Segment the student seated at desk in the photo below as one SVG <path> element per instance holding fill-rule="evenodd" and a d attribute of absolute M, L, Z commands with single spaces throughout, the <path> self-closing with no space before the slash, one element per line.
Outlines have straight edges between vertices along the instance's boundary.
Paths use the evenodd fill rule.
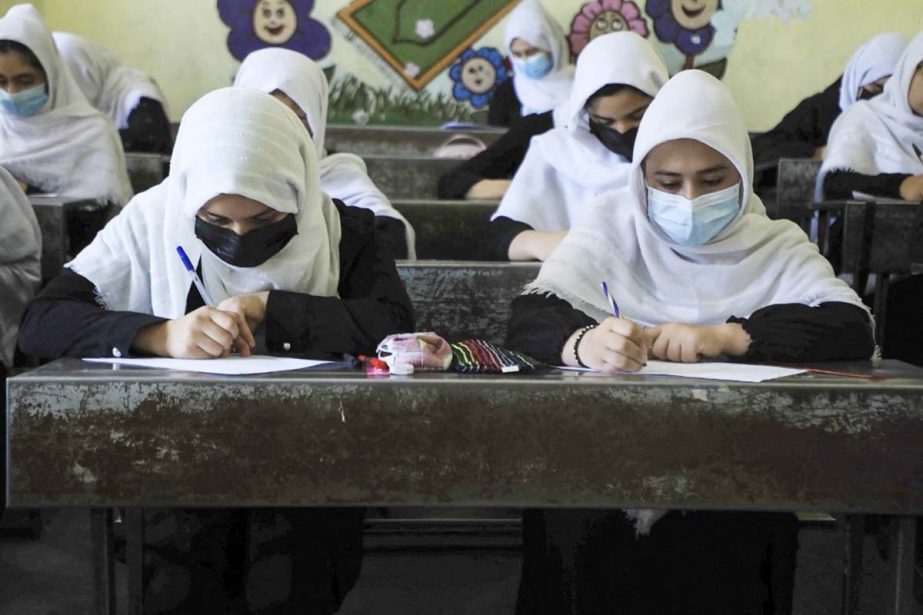
<path fill-rule="evenodd" d="M 851 198 L 854 191 L 884 197 L 914 201 L 923 201 L 923 34 L 919 34 L 912 41 L 899 59 L 893 76 L 885 86 L 883 94 L 875 99 L 857 102 L 838 119 L 831 130 L 826 156 L 817 181 L 817 199 L 838 199 Z"/>
<path fill-rule="evenodd" d="M 124 205 L 132 195 L 123 152 L 115 127 L 107 117 L 91 107 L 60 58 L 50 32 L 38 12 L 30 5 L 16 5 L 0 21 L 0 162 L 28 192 L 58 193 L 64 196 L 98 201 L 102 204 Z"/>
<path fill-rule="evenodd" d="M 826 158 L 818 178 L 816 195 L 818 199 L 849 199 L 855 191 L 874 196 L 923 202 L 923 33 L 914 38 L 901 57 L 892 78 L 885 87 L 882 95 L 870 101 L 859 101 L 839 118 L 832 129 Z M 888 294 L 886 327 L 884 344 L 885 356 L 923 366 L 923 330 L 919 316 L 923 307 L 923 276 L 912 276 L 892 284 Z"/>
<path fill-rule="evenodd" d="M 152 78 L 140 70 L 124 66 L 114 53 L 101 45 L 71 33 L 54 32 L 53 36 L 62 59 L 91 105 L 111 118 L 117 126 L 125 151 L 170 154 L 172 147 L 171 130 L 165 107 L 165 96 Z"/>
<path fill-rule="evenodd" d="M 665 64 L 649 41 L 632 32 L 619 32 L 598 37 L 586 46 L 578 59 L 574 85 L 569 99 L 554 111 L 555 129 L 532 139 L 524 160 L 491 220 L 483 247 L 486 258 L 493 260 L 545 260 L 589 201 L 602 193 L 625 186 L 637 127 L 653 97 L 669 77 Z"/>
<path fill-rule="evenodd" d="M 769 178 L 763 184 L 775 183 L 775 167 L 780 158 L 822 158 L 834 120 L 859 100 L 869 100 L 881 94 L 884 85 L 893 73 L 898 60 L 908 42 L 902 34 L 886 33 L 873 38 L 858 49 L 849 61 L 842 76 L 822 92 L 802 101 L 771 130 L 753 137 L 754 158 L 757 166 L 768 166 L 766 174 Z"/>
<path fill-rule="evenodd" d="M 841 281 L 800 228 L 788 221 L 770 221 L 752 187 L 753 162 L 744 117 L 721 81 L 699 70 L 682 71 L 664 86 L 641 121 L 627 189 L 602 196 L 544 264 L 537 279 L 514 301 L 507 345 L 550 363 L 583 366 L 611 373 L 640 370 L 649 359 L 690 362 L 726 356 L 742 361 L 801 362 L 871 358 L 874 346 L 869 312 L 855 293 Z M 754 614 L 790 612 L 797 526 L 793 516 L 754 513 L 566 511 L 561 509 L 529 512 L 524 519 L 524 558 L 518 613 L 658 613 L 719 613 Z M 776 555 L 771 582 L 763 576 L 770 540 Z M 605 280 L 620 311 L 618 318 L 600 287 Z M 777 610 L 763 611 L 771 597 Z"/>
<path fill-rule="evenodd" d="M 42 239 L 40 229 L 32 207 L 19 185 L 4 168 L 0 167 L 0 261 L 0 375 L 13 366 L 19 323 L 26 306 L 41 283 L 41 253 Z"/>
<path fill-rule="evenodd" d="M 225 88 L 206 95 L 186 112 L 179 131 L 169 176 L 159 185 L 137 196 L 29 307 L 20 332 L 20 347 L 29 355 L 51 358 L 145 355 L 197 358 L 224 357 L 236 349 L 246 355 L 264 346 L 271 353 L 328 358 L 346 353 L 370 354 L 385 335 L 414 329 L 413 310 L 389 252 L 378 243 L 372 213 L 337 203 L 320 190 L 315 149 L 296 115 L 272 96 L 247 88 Z M 361 511 L 311 510 L 288 511 L 196 510 L 151 512 L 147 534 L 158 537 L 148 556 L 150 575 L 146 580 L 145 613 L 276 613 L 272 605 L 288 605 L 292 612 L 333 613 L 358 574 L 361 557 Z M 216 305 L 206 306 L 176 251 L 182 245 Z M 248 536 L 277 544 L 262 560 L 260 549 L 243 539 Z M 267 567 L 275 572 L 265 580 Z"/>
<path fill-rule="evenodd" d="M 369 210 L 374 213 L 379 239 L 390 247 L 395 258 L 415 259 L 415 235 L 413 227 L 395 208 L 369 177 L 364 161 L 356 155 L 345 153 L 328 154 L 324 146 L 327 121 L 328 99 L 328 82 L 322 70 L 313 60 L 298 52 L 279 48 L 267 48 L 250 53 L 241 65 L 234 82 L 234 86 L 254 88 L 273 95 L 292 109 L 300 119 L 314 144 L 319 163 L 320 189 L 349 206 Z"/>
<path fill-rule="evenodd" d="M 573 80 L 574 69 L 569 63 L 569 51 L 568 42 L 563 28 L 547 11 L 538 0 L 524 0 L 509 14 L 504 32 L 504 46 L 509 52 L 513 67 L 513 76 L 498 87 L 489 104 L 488 123 L 497 126 L 512 126 L 521 118 L 550 111 L 566 100 Z"/>

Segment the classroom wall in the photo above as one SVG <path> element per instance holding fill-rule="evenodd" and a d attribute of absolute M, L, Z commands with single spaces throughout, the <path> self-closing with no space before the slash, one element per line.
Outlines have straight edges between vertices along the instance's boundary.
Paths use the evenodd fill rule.
<path fill-rule="evenodd" d="M 767 129 L 801 99 L 826 87 L 837 77 L 855 48 L 875 33 L 894 30 L 910 35 L 923 30 L 923 3 L 918 0 L 725 0 L 713 20 L 719 31 L 709 50 L 694 59 L 697 66 L 727 57 L 725 80 L 743 107 L 751 131 Z M 136 0 L 36 0 L 53 29 L 70 31 L 92 38 L 117 51 L 126 63 L 151 72 L 166 92 L 171 117 L 176 121 L 194 100 L 211 89 L 229 84 L 239 63 L 227 48 L 229 28 L 218 15 L 218 2 L 243 3 L 254 0 L 164 0 L 143 3 Z M 331 73 L 335 97 L 330 120 L 400 123 L 438 123 L 447 114 L 475 120 L 478 102 L 470 91 L 467 100 L 458 100 L 457 82 L 452 79 L 450 63 L 418 91 L 356 35 L 336 14 L 352 4 L 347 0 L 291 0 L 310 11 L 310 15 L 330 37 L 330 50 L 317 60 Z M 625 0 L 544 0 L 545 5 L 569 32 L 575 15 L 587 4 L 597 3 L 601 9 L 624 6 Z M 490 60 L 490 48 L 502 48 L 502 19 L 473 41 L 471 48 Z M 674 71 L 685 59 L 674 45 L 657 42 Z M 477 5 L 460 0 L 419 0 L 406 5 L 428 6 Z M 358 0 L 385 8 L 397 0 Z M 650 37 L 655 41 L 653 19 L 644 14 Z M 484 0 L 504 9 L 510 0 Z M 17 2 L 0 0 L 0 12 Z M 643 11 L 645 0 L 634 0 Z"/>

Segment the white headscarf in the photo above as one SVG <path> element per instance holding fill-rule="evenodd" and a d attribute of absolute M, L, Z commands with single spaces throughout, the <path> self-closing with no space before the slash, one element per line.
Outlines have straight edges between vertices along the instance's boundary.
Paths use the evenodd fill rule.
<path fill-rule="evenodd" d="M 508 53 L 513 40 L 518 38 L 535 47 L 549 52 L 554 66 L 549 73 L 540 79 L 533 79 L 514 71 L 513 82 L 516 93 L 521 105 L 521 115 L 525 115 L 548 112 L 568 98 L 575 71 L 569 64 L 569 47 L 563 28 L 544 8 L 537 0 L 524 0 L 510 13 L 504 30 L 504 46 Z"/>
<path fill-rule="evenodd" d="M 819 200 L 823 198 L 823 183 L 827 175 L 833 170 L 848 170 L 867 175 L 886 173 L 899 173 L 917 175 L 923 172 L 923 117 L 915 114 L 909 104 L 909 90 L 917 66 L 923 59 L 923 32 L 912 40 L 902 54 L 882 94 L 871 100 L 860 100 L 838 118 L 831 129 L 824 161 L 816 185 L 815 197 Z"/>
<path fill-rule="evenodd" d="M 159 185 L 135 197 L 67 267 L 92 281 L 107 309 L 148 313 L 167 318 L 183 316 L 191 281 L 175 250 L 182 245 L 194 265 L 200 260 L 204 283 L 216 302 L 236 295 L 273 289 L 300 292 L 320 296 L 336 296 L 339 279 L 340 220 L 332 200 L 319 189 L 315 151 L 296 115 L 282 103 L 261 92 L 246 88 L 222 88 L 201 98 L 184 114 L 172 158 L 170 175 Z M 278 253 L 256 268 L 239 268 L 227 264 L 206 248 L 194 234 L 195 215 L 208 200 L 220 194 L 238 194 L 258 201 L 276 210 L 295 215 L 298 234 Z"/>
<path fill-rule="evenodd" d="M 112 122 L 89 104 L 60 58 L 51 35 L 41 16 L 31 5 L 16 5 L 0 21 L 0 40 L 11 40 L 23 44 L 34 53 L 46 73 L 49 100 L 44 109 L 34 116 L 21 118 L 0 112 L 0 163 L 16 178 L 42 190 L 72 197 L 122 205 L 131 198 L 132 191 L 127 172 L 121 142 Z"/>
<path fill-rule="evenodd" d="M 250 53 L 242 63 L 233 85 L 254 88 L 270 94 L 277 89 L 290 97 L 306 114 L 312 133 L 312 138 L 319 163 L 321 189 L 333 197 L 341 200 L 348 206 L 371 210 L 376 215 L 400 220 L 404 224 L 409 258 L 415 259 L 415 235 L 412 226 L 391 204 L 387 197 L 377 188 L 368 175 L 364 161 L 356 155 L 343 153 L 328 155 L 324 147 L 327 116 L 329 86 L 322 69 L 312 60 L 303 54 L 290 50 L 278 48 L 267 48 Z"/>
<path fill-rule="evenodd" d="M 731 316 L 748 317 L 758 309 L 776 304 L 798 303 L 813 306 L 836 300 L 863 307 L 861 300 L 846 284 L 836 278 L 830 265 L 799 227 L 788 221 L 773 221 L 766 217 L 764 206 L 752 190 L 753 162 L 745 120 L 724 84 L 699 69 L 680 72 L 665 85 L 643 118 L 636 143 L 628 187 L 619 193 L 606 194 L 595 202 L 585 218 L 574 227 L 542 267 L 537 280 L 527 287 L 528 293 L 553 293 L 600 322 L 612 314 L 599 285 L 606 280 L 623 316 L 648 326 L 670 323 L 709 325 L 724 323 Z M 678 139 L 693 139 L 712 147 L 731 161 L 740 173 L 743 205 L 737 217 L 712 242 L 702 246 L 684 246 L 672 243 L 646 216 L 646 186 L 641 163 L 655 146 Z"/>
<path fill-rule="evenodd" d="M 619 32 L 598 37 L 587 45 L 578 58 L 575 79 L 569 99 L 554 110 L 555 129 L 532 139 L 526 156 L 493 218 L 504 216 L 527 224 L 538 230 L 555 231 L 569 229 L 582 209 L 597 195 L 626 186 L 630 165 L 627 159 L 610 151 L 590 132 L 588 116 L 585 106 L 589 98 L 604 86 L 611 84 L 628 84 L 653 97 L 668 79 L 668 71 L 662 59 L 650 42 L 633 32 Z"/>
<path fill-rule="evenodd" d="M 27 304 L 31 299 L 41 283 L 41 255 L 42 239 L 40 229 L 31 204 L 15 180 L 4 168 L 0 167 L 0 261 L 0 362 L 11 367 L 20 320 Z"/>
<path fill-rule="evenodd" d="M 115 123 L 118 129 L 128 128 L 128 117 L 138 105 L 142 97 L 154 100 L 166 107 L 165 97 L 151 77 L 140 70 L 124 66 L 114 53 L 101 45 L 74 34 L 62 32 L 54 32 L 53 37 L 63 62 L 69 69 L 81 90 L 92 106 L 109 116 Z"/>
<path fill-rule="evenodd" d="M 840 90 L 839 105 L 841 110 L 845 111 L 848 107 L 857 102 L 860 88 L 877 81 L 892 74 L 902 53 L 908 44 L 907 38 L 897 33 L 887 33 L 876 36 L 860 47 L 849 60 L 843 75 Z"/>

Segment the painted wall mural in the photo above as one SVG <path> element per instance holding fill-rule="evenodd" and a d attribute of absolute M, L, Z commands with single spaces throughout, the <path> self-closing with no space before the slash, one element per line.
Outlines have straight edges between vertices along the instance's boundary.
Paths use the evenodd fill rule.
<path fill-rule="evenodd" d="M 220 18 L 230 29 L 227 41 L 228 49 L 235 58 L 242 61 L 250 52 L 266 47 L 281 47 L 297 51 L 317 60 L 327 56 L 331 46 L 331 36 L 324 24 L 310 17 L 315 0 L 218 0 L 218 10 Z"/>
<path fill-rule="evenodd" d="M 497 87 L 513 75 L 507 49 L 497 48 L 502 42 L 502 20 L 518 0 L 217 0 L 219 17 L 230 29 L 226 43 L 232 55 L 239 60 L 255 49 L 273 45 L 293 49 L 321 62 L 331 79 L 330 122 L 438 125 L 448 120 L 467 122 L 484 121 L 489 102 Z M 544 4 L 568 29 L 568 41 L 573 61 L 591 40 L 608 32 L 633 31 L 651 40 L 661 52 L 671 73 L 696 66 L 721 77 L 742 21 L 770 16 L 787 20 L 807 17 L 811 13 L 813 0 L 544 0 Z"/>

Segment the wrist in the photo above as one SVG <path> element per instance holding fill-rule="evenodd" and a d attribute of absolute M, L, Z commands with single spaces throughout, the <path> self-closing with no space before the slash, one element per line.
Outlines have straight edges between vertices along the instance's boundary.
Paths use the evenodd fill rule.
<path fill-rule="evenodd" d="M 168 355 L 166 347 L 167 331 L 167 327 L 171 321 L 164 321 L 162 322 L 145 326 L 139 329 L 132 346 L 135 349 L 143 353 L 151 355 L 164 357 Z"/>
<path fill-rule="evenodd" d="M 721 354 L 738 357 L 746 354 L 751 340 L 749 335 L 739 323 L 726 323 L 724 324 L 715 326 L 715 330 L 719 338 L 722 351 Z"/>

